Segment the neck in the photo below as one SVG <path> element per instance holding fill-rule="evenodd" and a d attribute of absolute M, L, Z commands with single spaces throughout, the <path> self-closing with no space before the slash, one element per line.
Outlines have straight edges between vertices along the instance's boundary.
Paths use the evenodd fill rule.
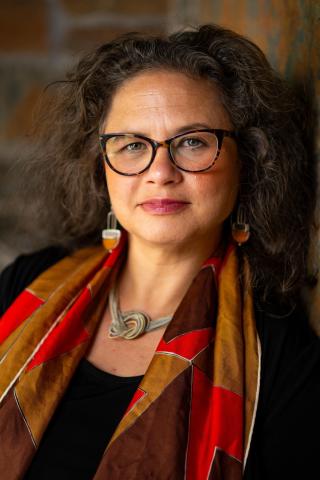
<path fill-rule="evenodd" d="M 128 257 L 120 276 L 118 288 L 121 311 L 138 310 L 147 312 L 153 319 L 173 314 L 187 291 L 192 281 L 201 268 L 204 261 L 211 256 L 221 254 L 222 246 L 219 238 L 214 242 L 203 242 L 200 249 L 199 243 L 196 248 L 179 246 L 178 248 L 159 247 L 142 242 L 138 239 L 129 237 L 128 246 Z"/>

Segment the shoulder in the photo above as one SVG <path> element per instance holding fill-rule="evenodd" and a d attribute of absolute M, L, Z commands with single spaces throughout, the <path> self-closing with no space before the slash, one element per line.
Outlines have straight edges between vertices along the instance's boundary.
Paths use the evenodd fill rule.
<path fill-rule="evenodd" d="M 320 433 L 320 340 L 309 325 L 307 311 L 301 299 L 297 299 L 296 306 L 285 310 L 278 305 L 262 305 L 259 301 L 255 303 L 256 318 L 262 353 L 260 390 L 256 422 L 248 461 L 247 472 L 259 463 L 259 471 L 264 473 L 266 479 L 295 478 L 305 478 L 306 464 L 313 468 L 315 464 L 314 459 L 320 455 L 320 448 L 311 438 Z M 252 478 L 248 475 L 244 478 Z"/>
<path fill-rule="evenodd" d="M 65 248 L 57 246 L 51 246 L 29 254 L 24 254 L 17 257 L 16 260 L 5 268 L 0 275 L 0 316 L 4 315 L 3 314 L 15 299 L 35 278 L 52 265 L 67 255 L 70 252 Z"/>
<path fill-rule="evenodd" d="M 299 381 L 309 378 L 317 379 L 320 368 L 320 339 L 310 327 L 307 310 L 301 299 L 298 298 L 293 306 L 284 308 L 278 305 L 263 304 L 258 301 L 255 305 L 256 321 L 261 347 L 261 380 L 260 407 L 265 413 L 272 398 L 281 390 L 282 392 L 286 385 L 290 390 L 289 378 Z M 320 375 L 318 383 L 320 386 Z"/>
<path fill-rule="evenodd" d="M 268 370 L 270 371 L 272 365 L 279 367 L 281 364 L 285 364 L 286 359 L 291 362 L 295 357 L 300 356 L 302 351 L 309 348 L 312 345 L 319 349 L 320 340 L 311 328 L 309 322 L 307 310 L 301 298 L 297 297 L 293 305 L 284 307 L 277 303 L 263 303 L 257 298 L 255 302 L 255 312 L 257 328 L 261 344 L 262 358 L 262 362 L 268 364 Z"/>

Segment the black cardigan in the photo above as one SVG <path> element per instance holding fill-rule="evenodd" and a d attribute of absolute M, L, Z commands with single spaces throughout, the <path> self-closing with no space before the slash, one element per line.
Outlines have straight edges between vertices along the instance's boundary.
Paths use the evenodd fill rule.
<path fill-rule="evenodd" d="M 262 305 L 255 299 L 256 322 L 262 350 L 261 385 L 256 420 L 244 476 L 245 480 L 283 480 L 320 478 L 320 468 L 317 463 L 320 456 L 320 441 L 316 438 L 320 433 L 320 340 L 309 327 L 306 314 L 300 301 L 291 312 L 280 312 L 279 307 L 272 305 Z M 22 290 L 42 272 L 67 254 L 67 250 L 56 247 L 51 247 L 35 253 L 18 257 L 16 261 L 4 270 L 0 276 L 0 316 L 4 312 Z"/>

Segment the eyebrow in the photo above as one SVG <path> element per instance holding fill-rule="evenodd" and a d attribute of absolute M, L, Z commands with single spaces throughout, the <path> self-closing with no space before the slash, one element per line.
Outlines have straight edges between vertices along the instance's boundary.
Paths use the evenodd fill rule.
<path fill-rule="evenodd" d="M 176 129 L 174 129 L 171 135 L 172 136 L 178 135 L 178 134 L 193 130 L 202 129 L 212 129 L 213 127 L 207 124 L 201 123 L 194 123 L 190 124 L 184 125 Z M 127 133 L 133 133 L 137 135 L 148 136 L 145 132 L 135 130 L 134 132 L 129 131 L 131 130 L 126 130 Z"/>
<path fill-rule="evenodd" d="M 213 127 L 206 124 L 200 123 L 191 123 L 193 124 L 188 124 L 181 127 L 180 127 L 174 131 L 174 134 L 184 133 L 182 132 L 198 129 L 209 129 Z"/>

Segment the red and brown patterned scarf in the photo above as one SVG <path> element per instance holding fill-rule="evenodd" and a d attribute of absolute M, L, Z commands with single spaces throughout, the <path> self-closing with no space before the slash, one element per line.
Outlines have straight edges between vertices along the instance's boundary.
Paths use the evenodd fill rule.
<path fill-rule="evenodd" d="M 249 447 L 254 422 L 259 386 L 260 353 L 253 312 L 251 289 L 244 291 L 240 288 L 236 247 L 230 244 L 223 260 L 213 257 L 206 262 L 194 280 L 162 337 L 150 364 L 127 410 L 106 449 L 93 480 L 134 480 L 149 479 L 170 480 L 241 479 Z M 60 261 L 42 274 L 19 296 L 2 318 L 0 324 L 0 478 L 8 480 L 22 479 L 34 455 L 49 422 L 93 336 L 107 304 L 107 295 L 113 275 L 123 260 L 126 245 L 124 240 L 109 256 L 101 247 L 84 248 Z M 245 271 L 248 280 L 249 270 L 246 262 Z"/>

